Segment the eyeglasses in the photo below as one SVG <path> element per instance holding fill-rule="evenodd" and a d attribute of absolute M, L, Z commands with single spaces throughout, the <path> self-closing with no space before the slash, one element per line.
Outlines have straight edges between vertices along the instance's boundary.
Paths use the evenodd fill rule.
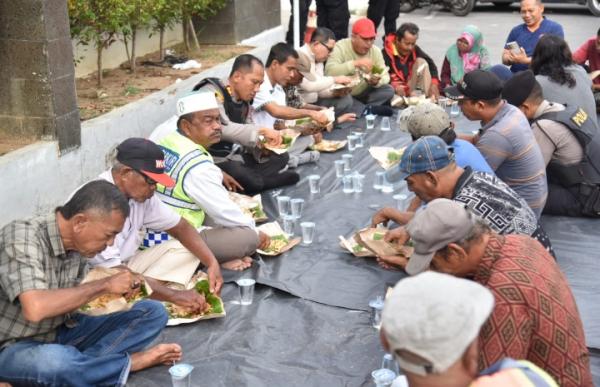
<path fill-rule="evenodd" d="M 330 47 L 326 44 L 320 41 L 318 43 L 324 46 L 328 51 L 330 54 L 333 51 L 334 47 Z"/>
<path fill-rule="evenodd" d="M 145 182 L 149 185 L 151 186 L 153 185 L 157 185 L 158 183 L 154 180 L 146 175 L 140 171 L 135 169 L 132 169 L 135 171 L 143 177 Z"/>

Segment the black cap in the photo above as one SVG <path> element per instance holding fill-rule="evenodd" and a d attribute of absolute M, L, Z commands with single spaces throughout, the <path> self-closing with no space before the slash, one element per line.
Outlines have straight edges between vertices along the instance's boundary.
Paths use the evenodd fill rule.
<path fill-rule="evenodd" d="M 165 174 L 165 169 L 164 154 L 158 145 L 151 141 L 143 138 L 129 138 L 116 147 L 118 152 L 116 157 L 119 162 L 136 170 L 152 179 L 158 183 L 166 187 L 171 187 L 175 185 L 175 182 L 169 175 Z"/>
<path fill-rule="evenodd" d="M 474 70 L 474 71 L 467 73 L 457 85 L 447 87 L 444 91 L 447 97 L 454 99 L 491 100 L 501 97 L 502 87 L 502 82 L 495 74 L 489 71 L 479 70 Z"/>
<path fill-rule="evenodd" d="M 527 70 L 516 73 L 512 78 L 505 82 L 502 93 L 502 97 L 510 104 L 517 107 L 523 104 L 528 98 L 537 82 L 535 76 L 531 70 Z"/>

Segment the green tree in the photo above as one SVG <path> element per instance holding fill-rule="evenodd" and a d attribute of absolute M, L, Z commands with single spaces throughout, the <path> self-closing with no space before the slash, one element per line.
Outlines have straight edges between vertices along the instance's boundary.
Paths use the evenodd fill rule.
<path fill-rule="evenodd" d="M 120 0 L 123 1 L 123 9 L 125 20 L 121 30 L 123 37 L 123 41 L 125 45 L 131 71 L 135 74 L 136 72 L 136 41 L 137 33 L 139 30 L 149 26 L 151 18 L 151 7 L 153 0 Z M 128 41 L 131 41 L 131 53 L 129 53 L 128 46 Z"/>
<path fill-rule="evenodd" d="M 181 21 L 181 6 L 179 0 L 155 0 L 150 3 L 149 12 L 152 19 L 152 30 L 159 32 L 159 43 L 160 61 L 164 60 L 164 34 L 167 28 L 172 29 L 177 22 Z"/>
<path fill-rule="evenodd" d="M 197 16 L 202 19 L 206 19 L 211 16 L 215 15 L 216 13 L 227 5 L 228 0 L 181 0 L 183 34 L 185 46 L 187 50 L 190 50 L 190 44 L 189 40 L 190 36 L 194 40 L 195 48 L 199 50 L 199 46 L 195 29 L 192 22 L 192 17 Z"/>
<path fill-rule="evenodd" d="M 121 31 L 126 23 L 126 5 L 127 0 L 68 0 L 71 33 L 72 37 L 77 38 L 81 44 L 86 45 L 92 43 L 96 49 L 97 53 L 97 86 L 102 88 L 102 51 L 116 41 L 117 34 Z"/>

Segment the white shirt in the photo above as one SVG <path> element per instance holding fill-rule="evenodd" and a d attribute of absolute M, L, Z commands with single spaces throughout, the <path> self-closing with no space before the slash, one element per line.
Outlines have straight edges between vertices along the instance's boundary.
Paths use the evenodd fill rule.
<path fill-rule="evenodd" d="M 223 178 L 222 171 L 215 164 L 206 162 L 197 165 L 188 171 L 183 182 L 183 188 L 188 195 L 197 205 L 201 207 L 214 225 L 224 227 L 248 227 L 255 230 L 255 222 L 251 217 L 243 213 L 241 209 L 230 199 L 228 192 L 222 184 Z"/>
<path fill-rule="evenodd" d="M 178 118 L 175 114 L 166 121 L 162 123 L 154 129 L 154 130 L 150 135 L 148 139 L 158 144 L 163 138 L 172 133 L 177 129 L 177 124 Z"/>
<path fill-rule="evenodd" d="M 277 84 L 273 86 L 265 70 L 264 80 L 260 88 L 253 101 L 253 107 L 255 110 L 253 116 L 254 123 L 261 126 L 272 128 L 276 120 L 276 118 L 272 116 L 266 111 L 264 110 L 264 106 L 269 103 L 274 103 L 281 106 L 286 106 L 286 101 L 285 92 L 281 85 Z"/>
<path fill-rule="evenodd" d="M 142 241 L 143 237 L 140 232 L 148 228 L 155 230 L 167 230 L 176 226 L 182 217 L 161 201 L 160 201 L 156 194 L 149 199 L 141 203 L 129 198 L 130 213 L 124 224 L 123 229 L 115 238 L 114 244 L 108 247 L 89 262 L 93 266 L 112 267 L 127 262 L 137 251 Z M 114 184 L 111 169 L 100 174 L 98 179 L 103 179 Z"/>

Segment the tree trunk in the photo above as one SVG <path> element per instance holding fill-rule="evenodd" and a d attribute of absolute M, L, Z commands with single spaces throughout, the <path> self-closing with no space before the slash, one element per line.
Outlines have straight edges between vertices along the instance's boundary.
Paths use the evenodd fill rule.
<path fill-rule="evenodd" d="M 159 50 L 160 56 L 159 60 L 162 62 L 164 59 L 164 36 L 165 28 L 163 27 L 161 27 L 159 31 Z"/>
<path fill-rule="evenodd" d="M 98 72 L 97 79 L 97 87 L 100 88 L 102 87 L 103 74 L 102 73 L 102 57 L 103 45 L 104 43 L 100 40 L 101 41 L 97 41 L 97 68 Z"/>
<path fill-rule="evenodd" d="M 133 26 L 132 29 L 131 49 L 130 66 L 131 72 L 136 75 L 136 44 L 137 26 Z"/>
<path fill-rule="evenodd" d="M 192 21 L 190 17 L 188 20 L 189 27 L 189 31 L 192 36 L 195 47 L 195 48 L 198 52 L 200 49 L 199 43 L 194 26 Z"/>
<path fill-rule="evenodd" d="M 123 35 L 123 41 L 125 48 L 127 57 L 127 61 L 130 62 L 131 60 L 131 55 L 130 55 L 128 43 L 129 43 L 127 36 L 124 32 Z"/>
<path fill-rule="evenodd" d="M 187 16 L 183 16 L 182 23 L 183 38 L 184 42 L 185 50 L 189 52 L 190 50 L 188 30 Z"/>

